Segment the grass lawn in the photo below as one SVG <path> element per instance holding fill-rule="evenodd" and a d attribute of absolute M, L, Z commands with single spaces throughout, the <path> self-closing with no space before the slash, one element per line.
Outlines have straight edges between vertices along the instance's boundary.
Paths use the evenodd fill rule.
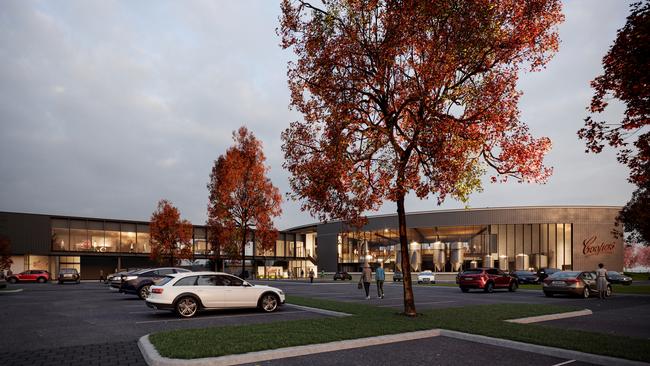
<path fill-rule="evenodd" d="M 573 307 L 530 304 L 508 304 L 486 305 L 430 310 L 425 311 L 415 318 L 408 318 L 389 308 L 381 308 L 364 304 L 346 303 L 288 296 L 289 303 L 354 314 L 348 317 L 299 320 L 240 326 L 232 326 L 201 329 L 179 330 L 157 333 L 150 336 L 150 340 L 162 356 L 183 359 L 220 356 L 309 344 L 320 343 L 429 329 L 440 328 L 575 350 L 650 362 L 650 341 L 627 337 L 615 337 L 582 331 L 566 330 L 531 324 L 526 325 L 509 323 L 502 320 L 577 310 Z"/>

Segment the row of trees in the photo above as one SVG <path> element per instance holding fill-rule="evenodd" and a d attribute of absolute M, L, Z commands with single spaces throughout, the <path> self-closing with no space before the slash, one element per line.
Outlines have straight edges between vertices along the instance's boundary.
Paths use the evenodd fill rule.
<path fill-rule="evenodd" d="M 278 189 L 273 186 L 267 175 L 269 168 L 266 164 L 261 142 L 249 131 L 244 126 L 232 134 L 235 144 L 214 162 L 208 185 L 209 192 L 208 215 L 207 225 L 210 250 L 214 253 L 213 264 L 215 270 L 223 263 L 222 252 L 226 253 L 226 258 L 244 258 L 246 245 L 253 236 L 255 246 L 264 250 L 271 248 L 275 243 L 278 234 L 271 220 L 281 214 L 281 196 Z M 160 263 L 167 262 L 174 266 L 178 260 L 193 258 L 192 237 L 192 224 L 187 220 L 182 219 L 180 212 L 170 201 L 162 199 L 150 219 L 151 254 L 149 258 Z M 242 274 L 245 270 L 245 261 L 242 260 Z"/>

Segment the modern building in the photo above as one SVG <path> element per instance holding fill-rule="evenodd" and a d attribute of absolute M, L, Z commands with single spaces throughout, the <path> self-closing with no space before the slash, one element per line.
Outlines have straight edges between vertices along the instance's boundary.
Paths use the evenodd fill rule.
<path fill-rule="evenodd" d="M 431 270 L 442 272 L 453 272 L 477 266 L 495 266 L 505 270 L 532 269 L 547 267 L 566 269 L 594 269 L 602 261 L 610 270 L 622 270 L 624 246 L 622 238 L 614 236 L 615 220 L 621 207 L 603 206 L 552 206 L 548 207 L 516 207 L 446 210 L 410 213 L 406 217 L 411 271 Z M 31 269 L 46 269 L 53 273 L 64 266 L 77 268 L 84 278 L 98 278 L 101 269 L 106 275 L 118 269 L 150 266 L 149 222 L 22 213 L 0 212 L 0 234 L 9 237 L 12 246 L 13 272 Z M 265 250 L 252 246 L 253 236 L 246 249 L 246 267 L 253 268 L 256 276 L 287 277 L 304 277 L 311 269 L 332 272 L 338 270 L 359 271 L 365 260 L 375 267 L 381 265 L 390 270 L 401 269 L 397 215 L 370 216 L 362 229 L 352 229 L 342 222 L 315 223 L 281 231 L 275 246 Z M 206 263 L 213 255 L 208 245 L 208 234 L 205 226 L 196 225 L 193 229 L 192 247 L 194 255 L 192 263 Z M 241 262 L 227 260 L 225 270 L 234 273 L 241 271 Z"/>
<path fill-rule="evenodd" d="M 8 212 L 0 212 L 0 235 L 10 238 L 12 253 L 12 272 L 19 272 L 32 269 L 44 269 L 56 274 L 60 268 L 76 268 L 84 279 L 96 279 L 100 277 L 100 271 L 106 275 L 119 269 L 142 268 L 156 265 L 149 260 L 150 246 L 149 222 L 138 221 Z M 253 232 L 246 248 L 246 268 L 254 268 L 257 276 L 279 277 L 308 275 L 310 269 L 316 270 L 316 250 L 315 235 L 281 231 L 274 247 L 266 250 L 253 246 L 254 238 Z M 209 237 L 206 226 L 194 225 L 192 243 L 193 258 L 183 265 L 188 266 L 196 265 L 203 266 L 214 256 L 208 244 Z M 233 273 L 241 273 L 241 261 L 227 260 L 224 264 L 224 270 Z"/>
<path fill-rule="evenodd" d="M 444 272 L 452 272 L 476 266 L 495 266 L 505 270 L 534 270 L 545 267 L 582 270 L 595 269 L 598 263 L 603 263 L 611 270 L 623 270 L 623 238 L 613 236 L 616 218 L 622 207 L 570 206 L 551 206 L 547 207 L 516 207 L 444 210 L 426 212 L 408 213 L 406 219 L 411 271 L 430 270 Z M 353 230 L 341 222 L 321 223 L 292 228 L 286 231 L 305 235 L 316 234 L 318 241 L 318 264 L 321 269 L 334 270 L 358 271 L 365 259 L 375 266 L 383 264 L 385 268 L 392 270 L 401 268 L 400 259 L 397 215 L 370 216 L 366 225 L 358 230 Z"/>

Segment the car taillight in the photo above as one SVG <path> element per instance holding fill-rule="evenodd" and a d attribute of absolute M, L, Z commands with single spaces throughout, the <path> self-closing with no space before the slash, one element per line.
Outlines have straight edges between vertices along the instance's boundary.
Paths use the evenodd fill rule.
<path fill-rule="evenodd" d="M 484 282 L 487 281 L 488 277 L 486 274 L 482 274 L 484 275 L 481 275 L 480 280 Z"/>
<path fill-rule="evenodd" d="M 151 291 L 152 293 L 161 294 L 163 293 L 163 288 L 155 288 L 151 289 Z"/>

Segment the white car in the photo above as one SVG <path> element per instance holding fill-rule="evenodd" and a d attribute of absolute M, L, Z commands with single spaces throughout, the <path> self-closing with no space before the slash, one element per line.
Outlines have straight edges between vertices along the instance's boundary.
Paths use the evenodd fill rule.
<path fill-rule="evenodd" d="M 149 295 L 146 299 L 147 306 L 155 309 L 175 311 L 179 316 L 188 318 L 194 316 L 199 310 L 204 309 L 253 308 L 257 307 L 266 312 L 272 312 L 285 302 L 285 295 L 281 289 L 262 285 L 254 285 L 235 276 L 225 273 L 207 272 L 197 272 L 179 273 L 167 276 L 155 286 L 151 286 Z"/>
<path fill-rule="evenodd" d="M 418 276 L 417 282 L 418 284 L 425 283 L 430 283 L 435 284 L 435 275 L 432 271 L 428 270 L 419 273 Z"/>

